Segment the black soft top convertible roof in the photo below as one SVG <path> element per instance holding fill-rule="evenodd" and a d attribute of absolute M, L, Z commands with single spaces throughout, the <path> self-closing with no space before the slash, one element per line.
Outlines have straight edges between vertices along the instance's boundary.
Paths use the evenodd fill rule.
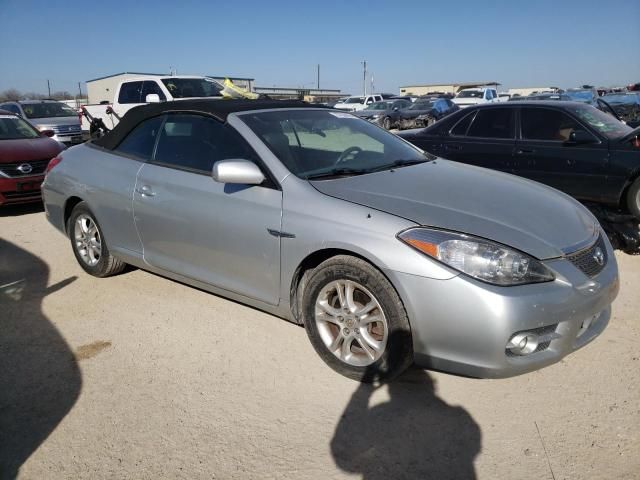
<path fill-rule="evenodd" d="M 106 135 L 93 141 L 95 145 L 111 150 L 117 147 L 133 128 L 143 121 L 156 116 L 172 112 L 192 112 L 203 113 L 213 116 L 224 123 L 230 113 L 256 110 L 282 108 L 308 108 L 313 106 L 305 102 L 299 101 L 265 100 L 193 99 L 146 104 L 129 110 L 115 128 Z"/>

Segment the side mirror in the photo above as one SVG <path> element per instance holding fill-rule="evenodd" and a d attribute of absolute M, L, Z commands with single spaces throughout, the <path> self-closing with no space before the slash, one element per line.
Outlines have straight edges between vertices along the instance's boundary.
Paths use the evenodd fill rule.
<path fill-rule="evenodd" d="M 146 103 L 158 103 L 160 102 L 160 98 L 158 94 L 147 94 L 145 98 Z"/>
<path fill-rule="evenodd" d="M 583 130 L 575 130 L 570 133 L 569 140 L 565 143 L 570 144 L 576 144 L 574 145 L 582 144 L 586 144 L 595 143 L 595 140 L 592 134 Z"/>
<path fill-rule="evenodd" d="M 230 184 L 259 185 L 266 179 L 259 167 L 254 163 L 250 161 L 242 159 L 230 159 L 218 161 L 213 165 L 212 173 L 212 177 L 216 182 Z"/>
<path fill-rule="evenodd" d="M 46 129 L 48 130 L 44 130 L 40 131 L 41 136 L 47 137 L 51 138 L 51 137 L 55 136 L 55 131 L 50 129 Z"/>
<path fill-rule="evenodd" d="M 397 107 L 393 107 L 393 111 L 398 111 L 399 109 L 399 107 L 395 106 Z"/>

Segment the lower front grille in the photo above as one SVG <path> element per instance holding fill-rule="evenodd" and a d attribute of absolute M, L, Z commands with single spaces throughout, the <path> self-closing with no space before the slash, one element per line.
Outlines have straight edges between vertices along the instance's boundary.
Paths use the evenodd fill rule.
<path fill-rule="evenodd" d="M 0 192 L 7 200 L 14 200 L 33 197 L 37 197 L 41 195 L 41 191 L 38 189 L 34 190 L 15 192 L 17 191 L 10 192 Z"/>
<path fill-rule="evenodd" d="M 569 261 L 586 275 L 591 278 L 600 273 L 604 268 L 608 260 L 607 252 L 603 237 L 601 234 L 597 241 L 592 246 L 565 256 Z"/>

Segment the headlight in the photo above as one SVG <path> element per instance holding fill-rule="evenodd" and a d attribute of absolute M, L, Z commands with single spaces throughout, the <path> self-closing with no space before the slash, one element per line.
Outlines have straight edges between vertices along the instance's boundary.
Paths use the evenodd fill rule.
<path fill-rule="evenodd" d="M 373 120 L 380 118 L 380 114 L 376 114 L 372 115 L 371 117 L 368 118 L 373 119 L 375 119 Z"/>
<path fill-rule="evenodd" d="M 553 281 L 555 277 L 551 271 L 539 261 L 526 254 L 499 244 L 483 239 L 464 234 L 419 227 L 403 231 L 397 236 L 400 240 L 421 252 L 445 264 L 454 269 L 481 281 L 502 286 L 509 286 Z"/>

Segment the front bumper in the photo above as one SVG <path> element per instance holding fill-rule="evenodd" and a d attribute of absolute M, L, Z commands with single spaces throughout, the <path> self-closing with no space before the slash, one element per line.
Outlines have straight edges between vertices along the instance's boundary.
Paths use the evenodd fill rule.
<path fill-rule="evenodd" d="M 55 141 L 56 140 L 68 146 L 76 145 L 84 142 L 84 138 L 83 133 L 79 131 L 79 133 L 71 135 L 65 135 L 57 134 L 52 137 Z"/>
<path fill-rule="evenodd" d="M 618 270 L 613 251 L 607 240 L 608 263 L 596 277 L 589 278 L 566 259 L 556 259 L 543 262 L 557 274 L 554 282 L 511 287 L 492 286 L 461 275 L 448 280 L 437 280 L 391 271 L 386 272 L 402 298 L 411 322 L 415 362 L 420 366 L 473 377 L 492 378 L 508 377 L 532 371 L 554 363 L 590 342 L 604 330 L 611 316 L 611 305 L 619 290 Z M 515 333 L 534 330 L 545 332 L 548 340 L 540 350 L 525 356 L 514 356 L 506 351 L 507 342 Z"/>
<path fill-rule="evenodd" d="M 14 178 L 6 178 L 0 177 L 0 205 L 5 205 L 38 202 L 42 200 L 41 191 L 41 186 L 44 175 Z"/>

